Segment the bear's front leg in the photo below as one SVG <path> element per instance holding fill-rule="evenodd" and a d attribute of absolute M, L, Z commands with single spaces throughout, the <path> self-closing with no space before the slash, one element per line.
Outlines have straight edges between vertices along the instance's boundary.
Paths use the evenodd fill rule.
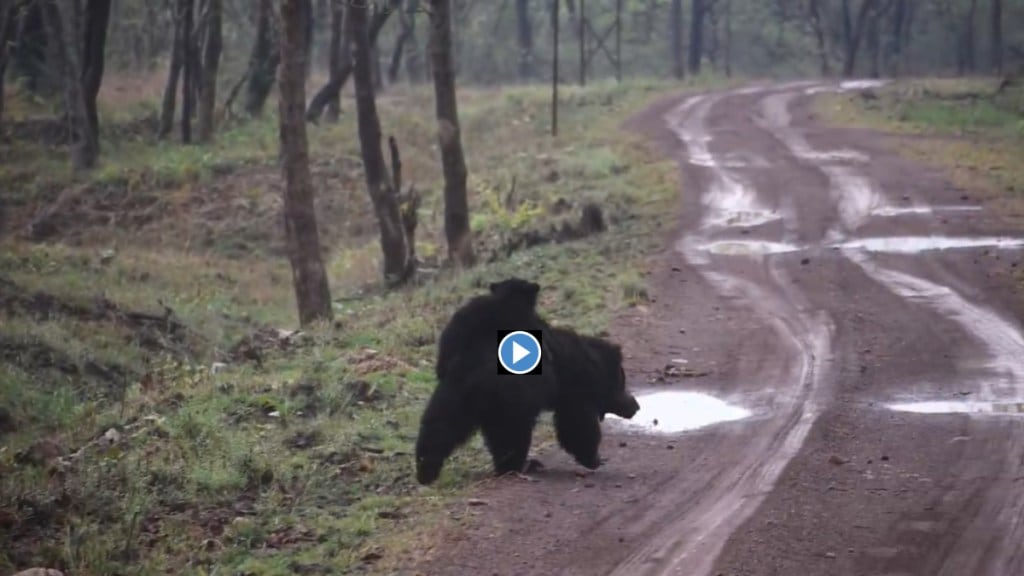
<path fill-rule="evenodd" d="M 598 468 L 602 463 L 599 454 L 599 447 L 601 440 L 601 430 L 597 412 L 587 405 L 578 405 L 562 404 L 555 409 L 554 420 L 558 442 L 563 449 L 572 456 L 581 465 L 592 470 Z"/>

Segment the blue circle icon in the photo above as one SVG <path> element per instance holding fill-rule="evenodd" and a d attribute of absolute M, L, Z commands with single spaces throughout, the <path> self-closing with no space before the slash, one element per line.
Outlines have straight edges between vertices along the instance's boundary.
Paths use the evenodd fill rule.
<path fill-rule="evenodd" d="M 502 338 L 498 346 L 498 359 L 501 366 L 510 373 L 519 375 L 528 373 L 535 369 L 540 363 L 542 354 L 541 345 L 537 338 L 528 332 L 524 331 L 516 331 L 508 334 Z"/>

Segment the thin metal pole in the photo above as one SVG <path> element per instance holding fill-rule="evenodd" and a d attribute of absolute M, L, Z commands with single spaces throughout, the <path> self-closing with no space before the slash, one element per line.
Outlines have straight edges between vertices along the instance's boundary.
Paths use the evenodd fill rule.
<path fill-rule="evenodd" d="M 586 17 L 585 4 L 585 0 L 580 0 L 579 29 L 579 81 L 581 86 L 585 86 L 586 82 L 586 68 L 585 63 L 586 55 L 585 42 L 586 38 L 585 21 Z"/>
<path fill-rule="evenodd" d="M 615 41 L 616 45 L 615 50 L 616 56 L 616 60 L 615 64 L 616 68 L 616 80 L 621 83 L 621 24 L 622 0 L 616 0 L 616 36 Z"/>

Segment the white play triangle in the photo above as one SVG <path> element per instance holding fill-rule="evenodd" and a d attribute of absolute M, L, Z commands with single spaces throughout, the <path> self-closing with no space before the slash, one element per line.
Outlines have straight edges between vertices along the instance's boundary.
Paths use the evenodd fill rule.
<path fill-rule="evenodd" d="M 512 363 L 516 364 L 522 359 L 528 356 L 531 353 L 527 349 L 517 343 L 513 341 L 512 344 Z"/>

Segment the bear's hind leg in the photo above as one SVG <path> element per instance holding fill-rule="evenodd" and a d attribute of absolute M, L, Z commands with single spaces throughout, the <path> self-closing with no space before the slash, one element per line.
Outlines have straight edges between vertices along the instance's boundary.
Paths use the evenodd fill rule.
<path fill-rule="evenodd" d="M 425 485 L 433 483 L 440 474 L 445 461 L 455 449 L 466 442 L 477 428 L 478 424 L 474 411 L 469 409 L 469 403 L 457 389 L 442 383 L 435 390 L 422 417 L 416 444 L 416 469 L 418 482 Z"/>
<path fill-rule="evenodd" d="M 490 414 L 481 421 L 481 428 L 485 443 L 491 455 L 495 474 L 500 476 L 510 472 L 519 473 L 524 472 L 532 438 L 532 432 L 536 422 L 537 412 L 524 409 L 513 410 L 506 406 L 506 410 Z"/>

